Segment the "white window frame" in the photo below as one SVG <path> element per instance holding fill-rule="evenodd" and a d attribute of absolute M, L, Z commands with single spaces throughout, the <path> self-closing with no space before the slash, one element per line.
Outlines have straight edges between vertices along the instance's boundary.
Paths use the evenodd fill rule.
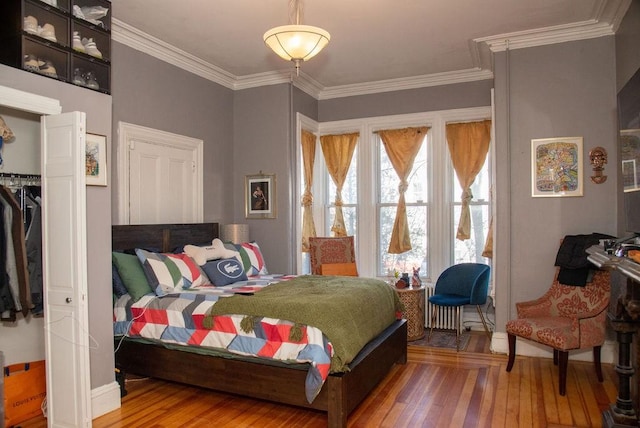
<path fill-rule="evenodd" d="M 428 158 L 432 165 L 429 171 L 429 222 L 428 226 L 430 249 L 428 260 L 428 283 L 433 283 L 439 274 L 451 264 L 453 259 L 453 244 L 455 237 L 451 215 L 452 204 L 453 170 L 446 142 L 446 124 L 454 122 L 475 121 L 491 119 L 491 107 L 481 107 L 347 120 L 318 123 L 299 113 L 297 117 L 297 140 L 296 155 L 299 160 L 301 155 L 300 142 L 301 129 L 305 129 L 319 135 L 359 132 L 357 156 L 359 185 L 358 206 L 357 260 L 359 273 L 364 276 L 376 277 L 376 269 L 378 245 L 376 231 L 378 220 L 376 199 L 377 191 L 376 145 L 372 134 L 378 130 L 417 126 L 430 126 Z M 317 144 L 315 160 L 313 191 L 314 219 L 319 237 L 323 235 L 323 227 L 326 223 L 325 214 L 325 197 L 327 193 L 323 188 L 328 176 L 319 144 Z M 296 214 L 296 232 L 298 263 L 298 273 L 301 273 L 301 206 L 297 203 Z M 301 188 L 302 167 L 298 161 L 296 187 L 300 196 Z M 434 177 L 442 177 L 444 184 L 435 186 Z M 362 251 L 373 247 L 376 251 Z"/>

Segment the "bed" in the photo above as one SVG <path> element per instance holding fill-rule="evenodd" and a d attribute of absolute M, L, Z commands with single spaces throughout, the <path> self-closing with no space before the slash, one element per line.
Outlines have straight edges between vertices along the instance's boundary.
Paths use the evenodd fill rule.
<path fill-rule="evenodd" d="M 405 320 L 394 320 L 381 333 L 363 347 L 343 372 L 330 373 L 319 392 L 311 402 L 307 399 L 305 384 L 308 374 L 308 364 L 285 364 L 250 356 L 239 358 L 222 355 L 214 356 L 185 351 L 179 346 L 172 346 L 126 338 L 117 338 L 116 366 L 123 372 L 183 383 L 229 393 L 327 412 L 328 427 L 346 427 L 348 415 L 387 374 L 394 364 L 407 362 L 407 329 Z M 211 242 L 218 234 L 218 223 L 197 224 L 131 225 L 117 225 L 112 227 L 112 247 L 114 251 L 136 248 L 153 248 L 166 252 L 187 244 Z M 180 370 L 167 370 L 167 367 L 180 367 Z"/>

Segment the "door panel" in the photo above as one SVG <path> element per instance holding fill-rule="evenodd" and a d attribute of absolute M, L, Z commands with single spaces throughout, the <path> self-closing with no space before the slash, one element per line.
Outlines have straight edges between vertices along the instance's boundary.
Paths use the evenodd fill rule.
<path fill-rule="evenodd" d="M 195 191 L 199 186 L 193 185 L 198 178 L 195 169 L 196 155 L 195 150 L 191 147 L 170 146 L 141 140 L 134 140 L 130 152 L 129 170 L 130 196 L 130 224 L 166 223 L 191 223 L 199 221 L 198 206 Z"/>
<path fill-rule="evenodd" d="M 47 422 L 49 427 L 78 427 L 91 426 L 88 332 L 86 235 L 86 198 L 84 161 L 85 157 L 85 114 L 78 112 L 42 117 L 42 190 L 43 274 L 45 305 L 45 349 L 47 365 Z"/>

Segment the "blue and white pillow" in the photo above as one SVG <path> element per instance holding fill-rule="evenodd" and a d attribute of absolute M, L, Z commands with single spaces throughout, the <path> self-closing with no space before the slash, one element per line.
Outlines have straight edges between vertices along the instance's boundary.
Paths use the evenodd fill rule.
<path fill-rule="evenodd" d="M 202 268 L 212 283 L 216 286 L 225 286 L 240 281 L 245 281 L 248 279 L 243 267 L 235 257 L 231 259 L 221 259 L 208 262 L 202 266 Z"/>

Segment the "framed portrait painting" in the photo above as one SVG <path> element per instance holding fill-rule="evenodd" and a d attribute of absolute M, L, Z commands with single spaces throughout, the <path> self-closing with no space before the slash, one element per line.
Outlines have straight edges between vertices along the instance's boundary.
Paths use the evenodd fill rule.
<path fill-rule="evenodd" d="M 276 180 L 274 174 L 258 174 L 245 176 L 245 218 L 263 219 L 276 218 Z"/>
<path fill-rule="evenodd" d="M 583 137 L 565 137 L 561 138 L 532 139 L 532 197 L 560 197 L 583 196 L 583 168 L 582 164 L 583 148 Z"/>
<path fill-rule="evenodd" d="M 106 145 L 106 137 L 107 136 L 87 133 L 86 136 L 85 161 L 86 183 L 88 185 L 101 186 L 107 186 L 107 169 L 106 160 L 107 156 Z"/>

